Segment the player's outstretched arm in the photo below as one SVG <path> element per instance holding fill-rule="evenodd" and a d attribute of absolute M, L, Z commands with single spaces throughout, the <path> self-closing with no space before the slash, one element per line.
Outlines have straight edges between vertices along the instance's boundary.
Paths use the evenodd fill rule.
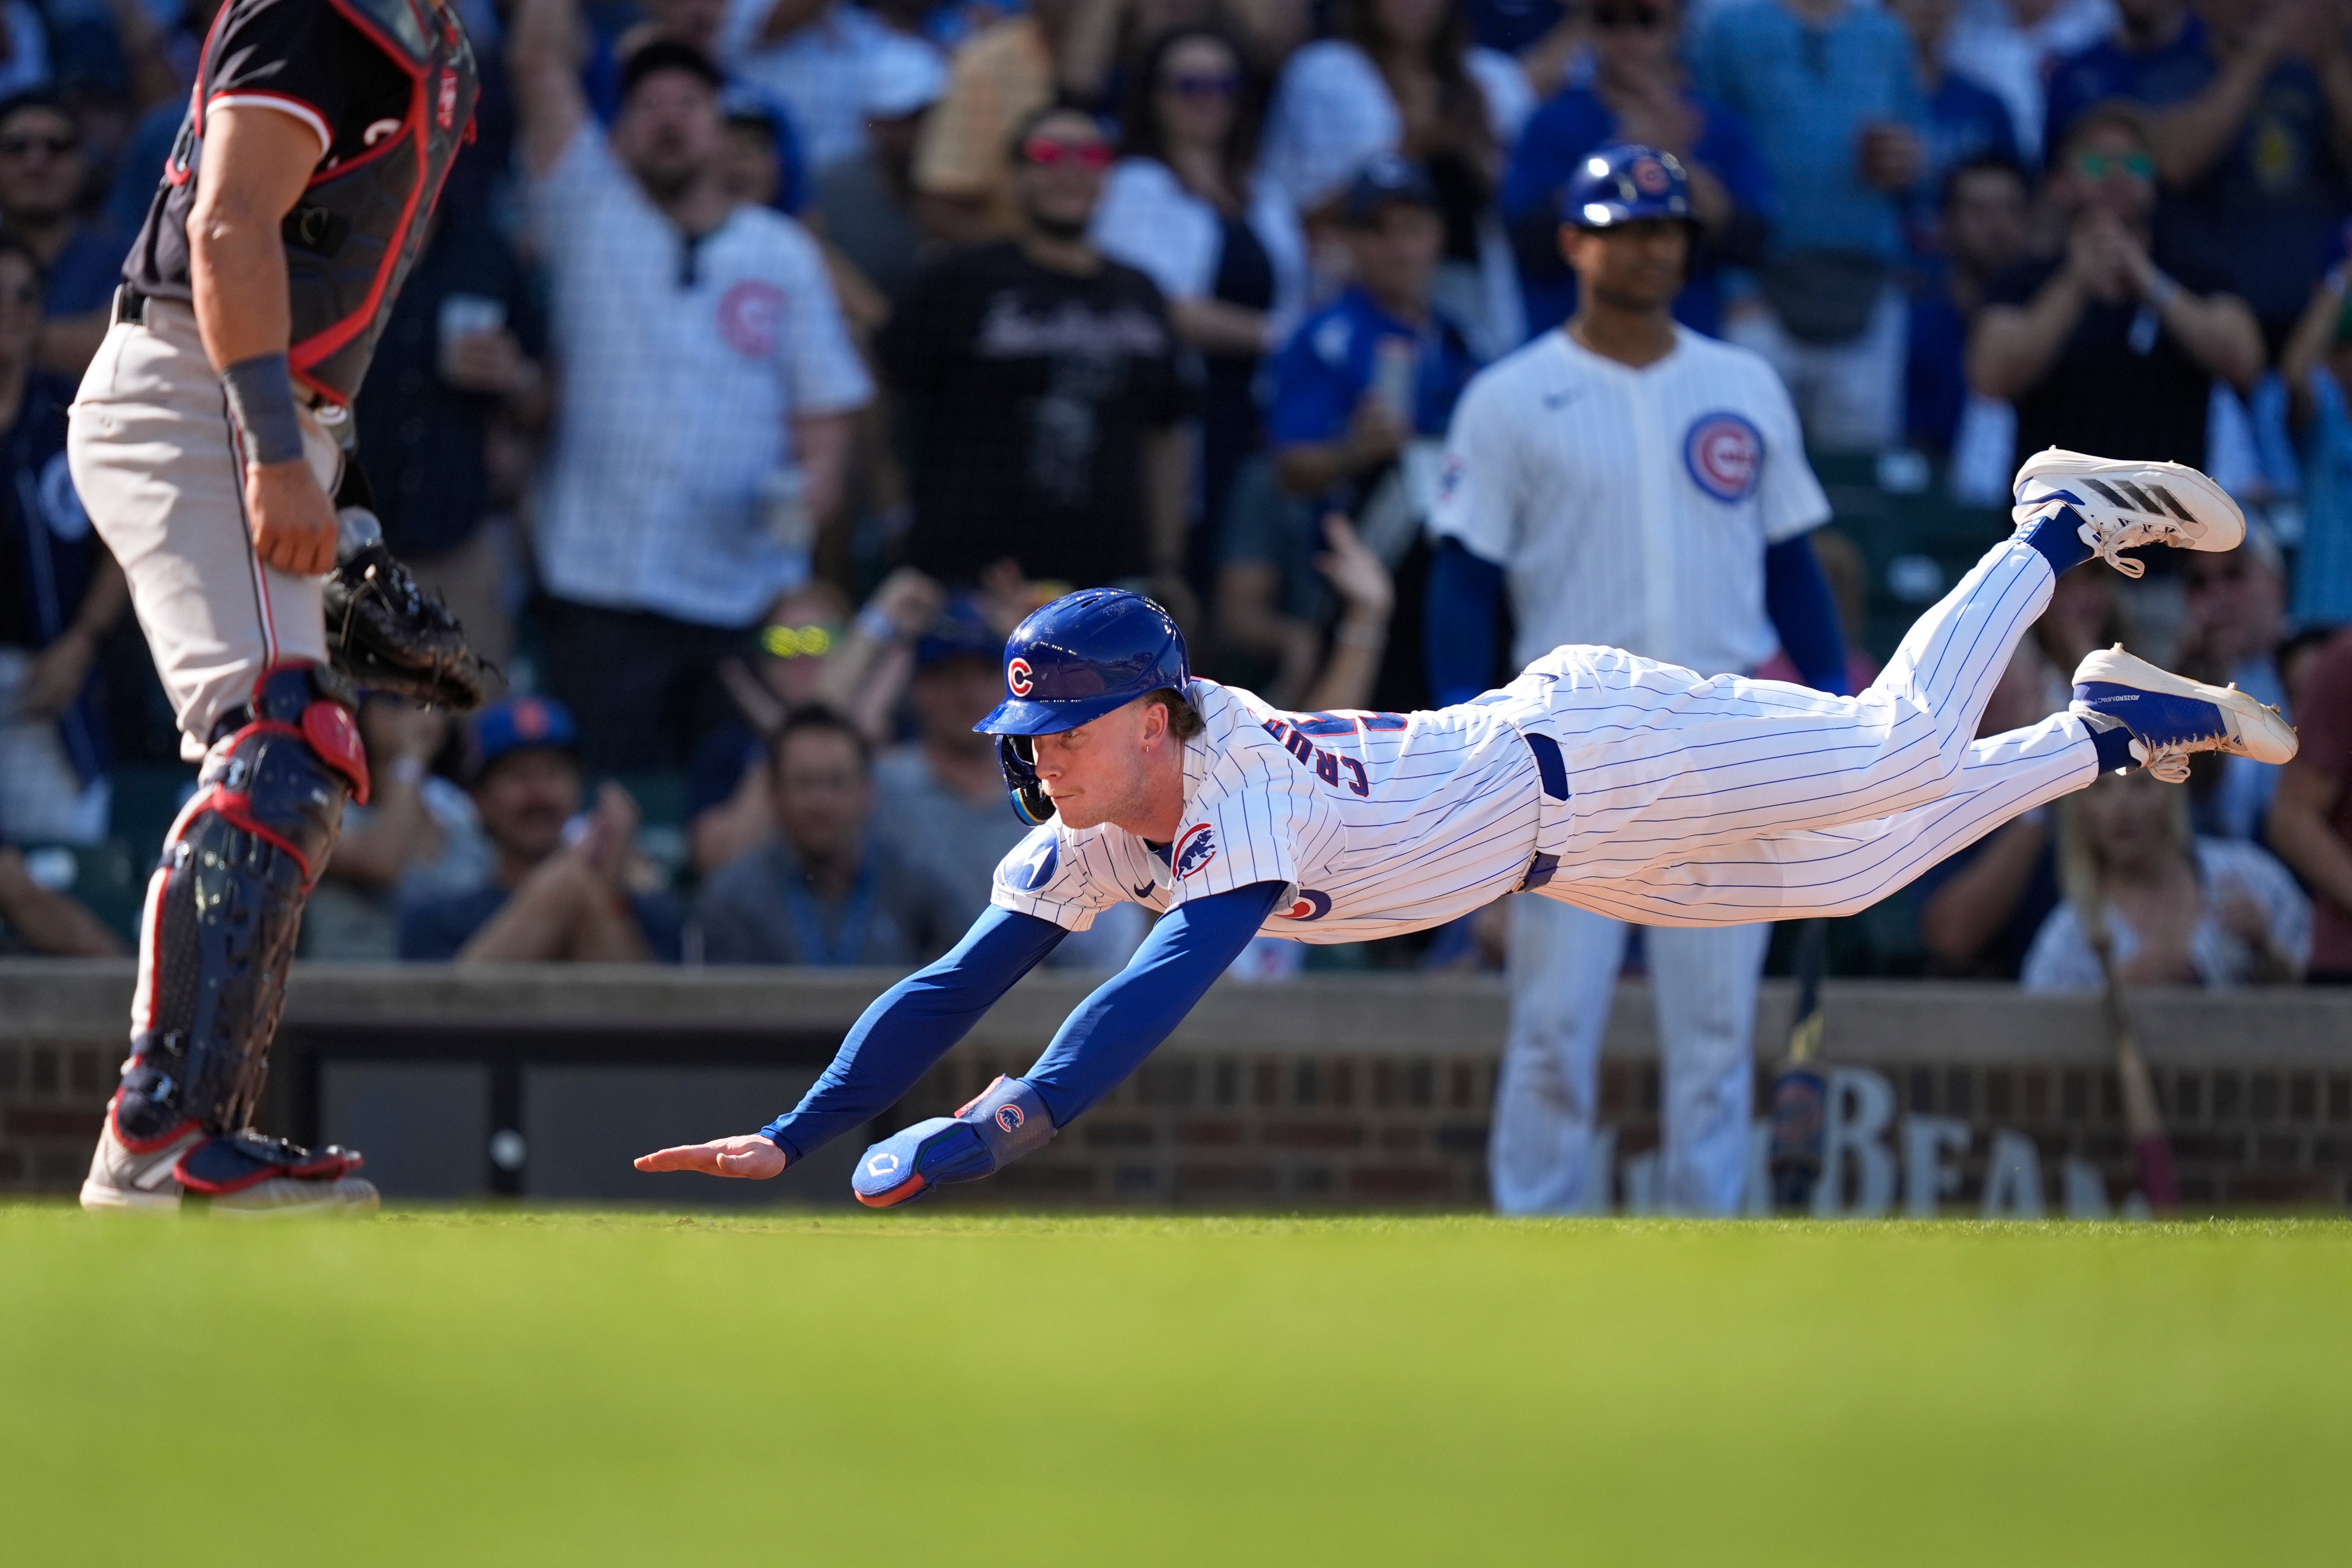
<path fill-rule="evenodd" d="M 1287 891 L 1286 884 L 1268 881 L 1186 901 L 1162 919 L 1124 970 L 1097 988 L 1066 1022 L 1024 1079 L 997 1081 L 953 1118 L 935 1118 L 914 1125 L 868 1148 L 853 1177 L 853 1193 L 868 1206 L 893 1206 L 938 1185 L 980 1179 L 1044 1143 L 1125 1079 L 1175 1027 L 1240 952 Z"/>
<path fill-rule="evenodd" d="M 840 1133 L 868 1121 L 892 1104 L 1013 985 L 1057 945 L 1066 933 L 1049 921 L 993 907 L 983 913 L 956 948 L 878 996 L 853 1026 L 831 1065 L 797 1107 L 760 1132 L 661 1150 L 633 1162 L 643 1172 L 697 1171 L 722 1176 L 766 1178 Z"/>

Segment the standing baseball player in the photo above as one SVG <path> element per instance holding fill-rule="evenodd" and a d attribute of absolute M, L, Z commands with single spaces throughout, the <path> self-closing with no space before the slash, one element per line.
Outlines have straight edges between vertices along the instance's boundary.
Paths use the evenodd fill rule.
<path fill-rule="evenodd" d="M 80 1197 L 91 1208 L 172 1208 L 192 1192 L 228 1213 L 373 1207 L 376 1195 L 346 1150 L 312 1152 L 250 1130 L 304 901 L 333 847 L 346 797 L 366 798 L 368 773 L 337 659 L 374 686 L 478 701 L 479 689 L 454 627 L 354 519 L 340 552 L 336 496 L 359 499 L 342 448 L 351 405 L 454 157 L 471 129 L 477 70 L 463 28 L 441 0 L 228 0 L 207 36 L 187 117 L 124 270 L 111 324 L 70 413 L 70 470 L 93 522 L 121 566 L 192 760 L 203 759 L 197 792 L 172 826 L 146 899 L 131 1053 Z M 431 657 L 449 684 L 415 683 L 366 656 L 413 651 L 371 640 L 403 619 L 438 639 Z"/>
<path fill-rule="evenodd" d="M 1708 676 L 1745 674 L 1785 647 L 1809 686 L 1845 693 L 1844 648 L 1831 593 L 1806 536 L 1831 510 L 1804 458 L 1799 419 L 1782 383 L 1761 356 L 1678 326 L 1671 312 L 1690 263 L 1695 214 L 1684 169 L 1670 153 L 1623 144 L 1588 155 L 1560 195 L 1559 248 L 1580 283 L 1574 318 L 1480 374 L 1455 410 L 1432 531 L 1437 546 L 1426 622 L 1433 687 L 1443 703 L 1473 698 L 1491 678 L 1497 605 L 1507 587 L 1516 619 L 1518 665 L 1566 642 L 1611 645 Z M 1598 1057 L 1630 928 L 1625 922 L 1549 900 L 1515 900 L 1510 931 L 1511 1020 L 1488 1155 L 1495 1204 L 1505 1214 L 1579 1212 L 1608 1206 L 1606 1159 L 1592 1159 Z M 1770 926 L 1651 929 L 1644 939 L 1664 1060 L 1662 1197 L 1676 1212 L 1721 1215 L 1738 1210 L 1746 1177 L 1753 1074 L 1751 1043 L 1759 979 Z"/>
<path fill-rule="evenodd" d="M 1916 625 L 1874 686 L 1854 698 L 1675 667 L 1605 647 L 1561 646 L 1473 702 L 1413 714 L 1276 712 L 1249 693 L 1191 677 L 1181 635 L 1160 607 L 1130 593 L 1089 589 L 1052 602 L 1018 626 L 1007 644 L 1005 700 L 976 728 L 993 734 L 1017 809 L 1040 825 L 998 868 L 991 906 L 956 948 L 869 1005 L 802 1104 L 761 1131 L 644 1155 L 637 1167 L 761 1178 L 884 1110 L 1055 945 L 1118 901 L 1135 901 L 1163 916 L 1132 960 L 1076 1011 L 1026 1076 L 998 1080 L 956 1116 L 919 1122 L 867 1150 L 852 1180 L 860 1201 L 885 1207 L 946 1183 L 977 1179 L 1049 1140 L 1130 1072 L 1172 1029 L 1254 934 L 1343 943 L 1431 927 L 1519 889 L 1643 925 L 1729 925 L 1862 909 L 2002 821 L 2088 784 L 2102 771 L 2140 765 L 2170 783 L 2187 777 L 2189 753 L 2213 749 L 2278 763 L 2294 753 L 2294 731 L 2245 694 L 2181 679 L 2116 648 L 2085 658 L 2068 711 L 1987 741 L 1971 738 L 2017 639 L 2048 603 L 2059 572 L 2143 542 L 2227 550 L 2244 531 L 2237 507 L 2204 476 L 2174 464 L 2108 463 L 2053 449 L 2020 472 L 2017 529 Z"/>

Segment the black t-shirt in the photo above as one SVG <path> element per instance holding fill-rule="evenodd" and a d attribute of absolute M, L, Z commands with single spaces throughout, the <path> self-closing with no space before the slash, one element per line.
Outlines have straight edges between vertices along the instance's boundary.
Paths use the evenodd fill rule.
<path fill-rule="evenodd" d="M 949 582 L 971 582 L 986 566 L 1010 556 L 1028 576 L 1091 586 L 1147 574 L 1151 567 L 1144 438 L 1181 416 L 1183 402 L 1165 304 L 1156 286 L 1141 272 L 1110 262 L 1084 278 L 1045 268 L 1010 242 L 959 253 L 941 260 L 919 279 L 876 342 L 877 356 L 913 416 L 915 521 L 909 543 L 909 563 Z"/>
<path fill-rule="evenodd" d="M 2160 323 L 2153 309 L 2137 301 L 2112 303 L 2094 300 L 2086 306 L 2071 337 L 2040 381 L 2017 399 L 2016 461 L 2052 445 L 2112 458 L 2177 461 L 2202 468 L 2205 463 L 2207 416 L 2212 377 Z M 1989 304 L 2026 306 L 2060 269 L 2061 258 L 2021 261 L 1995 277 L 1985 292 Z M 2226 281 L 2201 266 L 2171 256 L 2160 245 L 2153 257 L 2158 266 L 2190 291 L 2203 296 L 2226 289 Z"/>
<path fill-rule="evenodd" d="M 304 121 L 329 139 L 320 171 L 336 169 L 399 133 L 409 110 L 415 84 L 397 64 L 325 0 L 228 0 L 205 42 L 199 70 L 200 100 L 207 110 L 226 103 L 269 103 Z M 186 221 L 196 193 L 197 173 L 191 167 L 176 183 L 169 174 L 159 186 L 123 269 L 126 280 L 145 295 L 184 300 L 191 300 Z M 187 152 L 189 129 L 185 124 L 168 169 L 178 174 Z"/>

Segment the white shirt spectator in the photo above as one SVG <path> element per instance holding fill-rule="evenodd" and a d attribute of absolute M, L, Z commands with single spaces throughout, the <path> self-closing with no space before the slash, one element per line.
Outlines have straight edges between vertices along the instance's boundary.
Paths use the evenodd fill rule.
<path fill-rule="evenodd" d="M 730 73 L 784 104 L 812 174 L 863 150 L 870 60 L 879 50 L 903 39 L 861 6 L 840 1 L 813 21 L 776 43 L 761 45 L 755 36 L 777 0 L 731 0 L 721 47 Z"/>
<path fill-rule="evenodd" d="M 2109 0 L 2061 0 L 2032 28 L 2020 27 L 2010 0 L 1965 0 L 1942 51 L 1948 67 L 1990 89 L 2008 109 L 2020 151 L 2032 165 L 2041 158 L 2046 105 L 2046 85 L 2056 61 L 2090 48 L 2114 31 L 2118 18 Z"/>
<path fill-rule="evenodd" d="M 2286 869 L 2267 852 L 2251 844 L 2200 837 L 2193 845 L 2203 897 L 2200 919 L 2189 942 L 2189 954 L 2202 985 L 2222 989 L 2246 983 L 2253 958 L 2243 942 L 2226 928 L 2220 912 L 2231 899 L 2249 899 L 2264 915 L 2272 942 L 2300 967 L 2308 963 L 2311 946 L 2311 906 Z M 2096 991 L 2105 984 L 2099 963 L 2071 902 L 2063 902 L 2047 917 L 2024 962 L 2021 984 L 2029 992 Z M 2117 965 L 2128 963 L 2138 949 L 2139 938 L 2111 904 L 2105 913 Z"/>
<path fill-rule="evenodd" d="M 1359 47 L 1343 40 L 1320 40 L 1299 48 L 1285 65 L 1270 105 L 1261 160 L 1262 171 L 1304 213 L 1339 194 L 1370 158 L 1399 150 L 1403 132 L 1402 118 L 1379 68 Z M 1475 357 L 1491 361 L 1518 344 L 1525 336 L 1524 309 L 1512 253 L 1499 223 L 1490 212 L 1480 223 L 1477 265 L 1448 263 L 1436 280 L 1436 302 L 1460 325 Z M 1485 99 L 1491 132 L 1499 146 L 1508 151 L 1535 107 L 1533 94 L 1517 62 L 1497 52 L 1473 47 L 1465 56 L 1466 69 Z"/>
<path fill-rule="evenodd" d="M 555 166 L 530 187 L 534 223 L 550 277 L 551 340 L 562 381 L 557 429 L 540 486 L 537 524 L 539 563 L 545 585 L 556 597 L 593 605 L 645 610 L 708 626 L 746 626 L 806 574 L 806 555 L 782 546 L 763 527 L 760 495 L 770 476 L 791 466 L 790 421 L 856 409 L 871 400 L 872 384 L 852 345 L 816 246 L 796 223 L 770 209 L 739 205 L 718 229 L 693 244 L 647 199 L 593 122 L 583 125 Z"/>
<path fill-rule="evenodd" d="M 1122 159 L 1111 171 L 1091 225 L 1092 240 L 1107 256 L 1143 271 L 1171 299 L 1201 300 L 1212 297 L 1220 258 L 1223 220 L 1215 206 L 1189 191 L 1165 164 L 1153 158 Z M 1272 180 L 1253 180 L 1244 221 L 1267 255 L 1275 275 L 1275 295 L 1271 311 L 1277 345 L 1305 311 L 1307 265 L 1305 238 L 1295 209 Z"/>

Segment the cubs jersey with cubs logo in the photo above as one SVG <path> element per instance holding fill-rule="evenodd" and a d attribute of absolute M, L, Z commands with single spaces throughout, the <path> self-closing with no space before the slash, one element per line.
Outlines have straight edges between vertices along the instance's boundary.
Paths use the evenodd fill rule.
<path fill-rule="evenodd" d="M 1034 830 L 1000 863 L 992 896 L 994 905 L 1084 931 L 1101 910 L 1126 900 L 1162 912 L 1187 900 L 1266 881 L 1285 883 L 1288 894 L 1263 930 L 1313 943 L 1357 942 L 1424 929 L 1475 910 L 1518 883 L 1534 858 L 1539 770 L 1528 743 L 1496 707 L 1468 706 L 1411 713 L 1285 713 L 1243 689 L 1194 679 L 1185 692 L 1206 726 L 1185 748 L 1185 813 L 1174 841 L 1157 847 L 1112 824 L 1074 830 L 1055 820 Z"/>
<path fill-rule="evenodd" d="M 1800 422 L 1781 381 L 1759 355 L 1677 327 L 1675 347 L 1663 359 L 1639 369 L 1590 353 L 1562 330 L 1549 332 L 1482 373 L 1465 391 L 1453 419 L 1431 531 L 1505 568 L 1517 629 L 1513 662 L 1523 666 L 1562 643 L 1609 645 L 1708 675 L 1748 673 L 1769 657 L 1780 642 L 1764 607 L 1763 550 L 1826 521 L 1830 506 L 1803 458 Z"/>

